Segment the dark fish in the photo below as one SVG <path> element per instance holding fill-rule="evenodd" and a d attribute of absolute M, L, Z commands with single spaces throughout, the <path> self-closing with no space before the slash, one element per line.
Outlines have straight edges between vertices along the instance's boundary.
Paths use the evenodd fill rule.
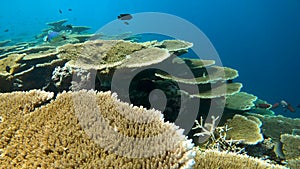
<path fill-rule="evenodd" d="M 297 104 L 297 108 L 300 108 L 300 103 L 298 106 Z"/>
<path fill-rule="evenodd" d="M 260 108 L 264 108 L 267 109 L 272 107 L 272 105 L 263 103 L 258 103 L 260 104 L 256 104 L 256 107 Z"/>
<path fill-rule="evenodd" d="M 132 15 L 128 14 L 120 14 L 117 18 L 120 20 L 131 20 L 133 18 Z"/>
<path fill-rule="evenodd" d="M 69 7 L 68 11 L 72 11 L 71 7 L 70 9 Z"/>
<path fill-rule="evenodd" d="M 124 24 L 126 25 L 130 25 L 128 24 L 130 23 L 125 21 Z"/>
<path fill-rule="evenodd" d="M 70 24 L 69 24 L 65 26 L 67 27 L 65 28 L 71 29 L 74 27 Z"/>
<path fill-rule="evenodd" d="M 295 112 L 295 110 L 291 104 L 288 104 L 287 109 L 291 112 Z"/>
<path fill-rule="evenodd" d="M 272 105 L 271 109 L 274 109 L 280 106 L 280 103 L 276 103 Z"/>
<path fill-rule="evenodd" d="M 62 10 L 60 9 L 59 8 L 59 13 L 62 14 Z"/>
<path fill-rule="evenodd" d="M 9 74 L 11 69 L 10 67 L 11 66 L 6 66 L 6 70 Z"/>
<path fill-rule="evenodd" d="M 5 29 L 4 32 L 9 32 L 9 29 Z"/>

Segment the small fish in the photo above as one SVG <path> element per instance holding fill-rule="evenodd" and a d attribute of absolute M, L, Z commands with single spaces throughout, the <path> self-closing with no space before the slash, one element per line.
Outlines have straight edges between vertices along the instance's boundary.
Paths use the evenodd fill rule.
<path fill-rule="evenodd" d="M 295 112 L 295 110 L 290 103 L 289 105 L 288 103 L 287 109 L 291 112 Z"/>
<path fill-rule="evenodd" d="M 9 74 L 11 69 L 10 67 L 11 66 L 6 66 L 6 70 Z"/>
<path fill-rule="evenodd" d="M 272 105 L 263 103 L 259 103 L 261 104 L 256 104 L 256 107 L 261 108 L 263 108 L 268 109 L 272 107 Z"/>
<path fill-rule="evenodd" d="M 128 14 L 120 14 L 117 18 L 120 20 L 131 20 L 133 18 L 132 15 Z"/>
<path fill-rule="evenodd" d="M 288 110 L 291 112 L 295 112 L 295 110 L 293 106 L 289 103 L 284 100 L 281 100 L 280 103 L 283 108 L 284 108 L 284 112 L 286 112 Z"/>
<path fill-rule="evenodd" d="M 300 103 L 298 106 L 297 104 L 297 108 L 300 108 Z"/>
<path fill-rule="evenodd" d="M 125 21 L 124 24 L 126 25 L 130 25 L 128 24 L 130 23 Z"/>
<path fill-rule="evenodd" d="M 70 9 L 69 7 L 68 11 L 72 11 L 71 7 Z"/>
<path fill-rule="evenodd" d="M 46 35 L 43 39 L 44 41 L 51 42 L 56 42 L 68 39 L 66 37 L 66 36 L 59 32 L 51 31 L 50 32 L 49 30 L 48 35 Z"/>
<path fill-rule="evenodd" d="M 273 104 L 271 108 L 271 109 L 275 109 L 275 108 L 279 107 L 280 103 L 276 102 L 278 103 Z"/>
<path fill-rule="evenodd" d="M 285 100 L 281 100 L 280 103 L 282 107 L 287 107 L 288 105 L 288 104 Z"/>
<path fill-rule="evenodd" d="M 62 14 L 62 10 L 60 9 L 59 8 L 59 13 Z"/>
<path fill-rule="evenodd" d="M 9 32 L 9 29 L 5 29 L 4 32 Z"/>

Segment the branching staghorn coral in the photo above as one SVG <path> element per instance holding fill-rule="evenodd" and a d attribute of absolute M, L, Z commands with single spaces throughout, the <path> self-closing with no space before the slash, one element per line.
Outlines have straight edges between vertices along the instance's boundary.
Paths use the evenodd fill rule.
<path fill-rule="evenodd" d="M 199 121 L 195 121 L 196 125 L 196 127 L 192 128 L 193 130 L 197 129 L 201 129 L 202 131 L 193 135 L 194 136 L 198 137 L 209 136 L 209 137 L 206 142 L 202 143 L 198 142 L 199 145 L 200 143 L 200 148 L 202 145 L 204 149 L 209 149 L 228 152 L 233 152 L 239 154 L 244 154 L 245 152 L 245 148 L 241 145 L 241 141 L 237 140 L 233 140 L 231 139 L 229 140 L 225 137 L 227 137 L 227 132 L 232 128 L 228 128 L 228 126 L 227 125 L 219 127 L 216 126 L 216 122 L 219 118 L 219 116 L 215 117 L 211 115 L 212 122 L 210 123 L 203 124 L 203 119 L 201 116 L 200 120 L 200 124 Z"/>
<path fill-rule="evenodd" d="M 201 115 L 200 120 L 200 124 L 199 121 L 195 120 L 196 126 L 197 127 L 192 128 L 193 130 L 197 129 L 201 129 L 202 131 L 202 132 L 194 134 L 194 136 L 204 136 L 206 135 L 214 137 L 214 133 L 213 135 L 214 130 L 216 127 L 216 122 L 219 118 L 219 116 L 216 117 L 212 116 L 211 115 L 212 122 L 210 123 L 205 123 L 203 126 L 203 119 Z"/>

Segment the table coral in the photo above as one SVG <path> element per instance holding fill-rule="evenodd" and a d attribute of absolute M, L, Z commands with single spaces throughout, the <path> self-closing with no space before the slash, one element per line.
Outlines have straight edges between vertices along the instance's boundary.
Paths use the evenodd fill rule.
<path fill-rule="evenodd" d="M 227 122 L 228 127 L 231 128 L 231 129 L 227 131 L 227 135 L 229 139 L 237 140 L 241 140 L 246 144 L 256 144 L 264 139 L 260 131 L 261 122 L 260 125 L 257 122 L 258 119 L 257 118 L 254 122 L 252 119 L 248 119 L 247 117 L 239 115 L 235 115 L 232 119 Z"/>
<path fill-rule="evenodd" d="M 5 94 L 0 94 L 0 98 L 1 108 L 0 115 L 4 117 L 4 121 L 0 123 L 1 143 L 1 156 L 0 160 L 2 167 L 9 168 L 18 168 L 22 167 L 29 168 L 103 168 L 191 168 L 194 163 L 192 158 L 196 155 L 192 149 L 193 145 L 174 124 L 163 122 L 162 114 L 157 111 L 131 106 L 118 100 L 115 95 L 112 96 L 110 92 L 105 92 L 107 93 L 91 91 L 69 92 L 60 94 L 50 102 L 46 101 L 52 98 L 53 94 L 40 91 L 31 91 L 29 92 L 16 92 Z M 144 122 L 142 123 L 130 120 L 131 117 Z M 139 144 L 139 142 L 146 144 Z"/>

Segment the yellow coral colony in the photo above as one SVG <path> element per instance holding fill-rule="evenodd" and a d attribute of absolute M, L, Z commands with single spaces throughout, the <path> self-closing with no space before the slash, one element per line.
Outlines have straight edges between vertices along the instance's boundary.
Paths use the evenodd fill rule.
<path fill-rule="evenodd" d="M 174 124 L 163 122 L 162 115 L 160 112 L 152 110 L 146 110 L 140 107 L 134 107 L 119 101 L 115 96 L 111 96 L 110 92 L 105 92 L 85 91 L 62 93 L 57 96 L 55 100 L 48 101 L 54 96 L 50 93 L 35 90 L 28 92 L 16 92 L 4 94 L 0 94 L 0 115 L 3 119 L 0 125 L 0 132 L 3 133 L 0 142 L 1 155 L 0 159 L 1 167 L 9 168 L 117 168 L 190 168 L 194 164 L 193 159 L 195 153 L 192 149 L 193 145 Z M 136 147 L 126 140 L 121 140 L 124 138 L 134 138 L 145 142 L 144 147 Z M 114 138 L 114 133 L 107 132 L 109 127 L 123 138 Z M 108 126 L 103 126 L 98 120 L 100 116 L 107 122 Z M 122 114 L 130 114 L 141 122 L 134 121 Z M 88 107 L 93 104 L 97 105 L 96 109 L 84 109 L 84 107 Z M 74 106 L 75 101 L 80 101 L 81 106 Z"/>

